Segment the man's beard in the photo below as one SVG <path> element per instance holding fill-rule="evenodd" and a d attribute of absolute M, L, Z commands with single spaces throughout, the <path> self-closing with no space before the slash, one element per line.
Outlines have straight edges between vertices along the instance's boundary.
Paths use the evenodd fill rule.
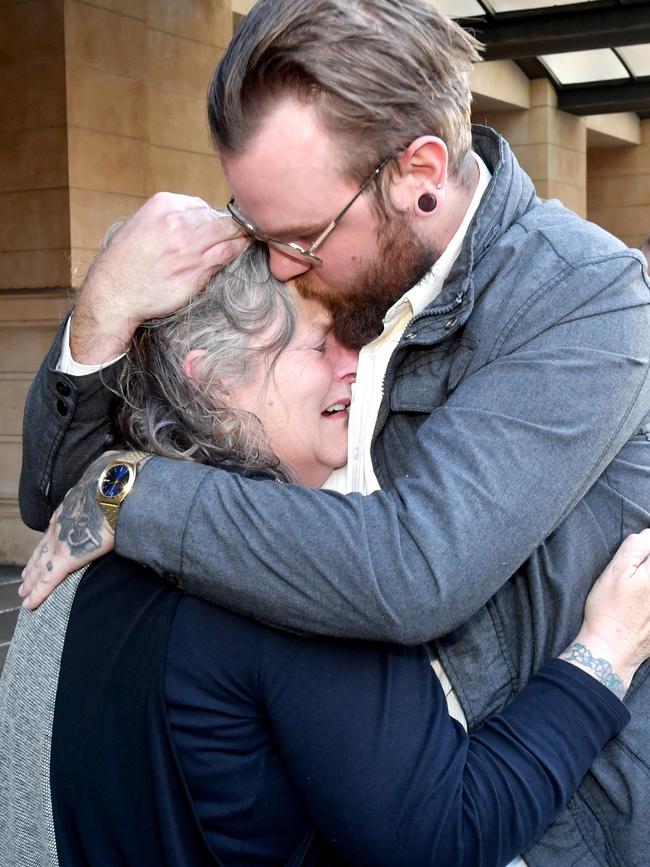
<path fill-rule="evenodd" d="M 389 219 L 382 220 L 378 230 L 377 256 L 357 275 L 349 286 L 335 290 L 322 285 L 309 271 L 295 279 L 296 288 L 303 297 L 320 301 L 332 313 L 334 333 L 341 342 L 357 350 L 382 333 L 384 316 L 393 304 L 424 277 L 441 253 L 430 248 L 412 231 L 409 219 L 406 215 L 398 215 Z"/>

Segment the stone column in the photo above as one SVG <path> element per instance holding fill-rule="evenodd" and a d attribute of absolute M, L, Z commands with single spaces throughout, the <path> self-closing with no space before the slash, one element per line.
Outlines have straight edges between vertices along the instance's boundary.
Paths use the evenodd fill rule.
<path fill-rule="evenodd" d="M 70 210 L 68 180 L 64 20 L 63 0 L 37 0 L 30 2 L 1 4 L 0 10 L 0 407 L 0 563 L 18 563 L 33 545 L 38 535 L 23 527 L 18 513 L 17 494 L 21 454 L 22 407 L 29 384 L 54 334 L 56 324 L 65 307 L 65 288 L 70 286 Z"/>
<path fill-rule="evenodd" d="M 590 150 L 588 166 L 588 218 L 599 224 L 631 246 L 638 247 L 650 234 L 650 118 L 640 122 L 640 144 L 621 147 L 609 147 Z"/>
<path fill-rule="evenodd" d="M 21 454 L 22 410 L 26 391 L 71 300 L 108 226 L 126 218 L 153 193 L 161 189 L 201 196 L 217 206 L 225 204 L 228 193 L 219 162 L 209 143 L 204 97 L 209 79 L 223 48 L 232 37 L 233 11 L 229 0 L 1 0 L 0 17 L 0 406 L 0 563 L 23 563 L 38 536 L 22 526 L 18 513 L 17 494 Z"/>
<path fill-rule="evenodd" d="M 78 285 L 108 226 L 127 217 L 156 191 L 164 190 L 200 196 L 216 204 L 225 204 L 227 193 L 219 162 L 210 144 L 207 130 L 205 98 L 208 83 L 224 46 L 232 36 L 232 14 L 229 0 L 92 0 L 93 5 L 75 0 L 65 0 L 67 117 L 69 146 L 71 244 L 73 264 L 72 285 Z"/>
<path fill-rule="evenodd" d="M 485 122 L 497 129 L 509 142 L 521 165 L 533 180 L 539 196 L 545 199 L 556 198 L 581 216 L 586 218 L 587 208 L 587 157 L 587 139 L 585 119 L 558 110 L 556 93 L 551 83 L 545 79 L 530 81 L 530 108 L 526 110 L 484 113 Z"/>

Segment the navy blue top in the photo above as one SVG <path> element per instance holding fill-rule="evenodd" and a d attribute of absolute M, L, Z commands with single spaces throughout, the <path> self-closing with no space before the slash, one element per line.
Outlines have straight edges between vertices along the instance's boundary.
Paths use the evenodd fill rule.
<path fill-rule="evenodd" d="M 598 752 L 628 722 L 628 712 L 612 693 L 577 668 L 558 660 L 548 663 L 503 714 L 491 718 L 480 732 L 469 737 L 448 715 L 444 696 L 423 648 L 319 639 L 307 639 L 277 631 L 180 593 L 140 567 L 111 555 L 90 568 L 81 583 L 72 610 L 64 651 L 52 743 L 52 796 L 60 859 L 63 865 L 228 865 L 406 865 L 502 865 L 527 848 L 561 810 Z M 306 857 L 304 851 L 315 827 L 319 832 Z"/>

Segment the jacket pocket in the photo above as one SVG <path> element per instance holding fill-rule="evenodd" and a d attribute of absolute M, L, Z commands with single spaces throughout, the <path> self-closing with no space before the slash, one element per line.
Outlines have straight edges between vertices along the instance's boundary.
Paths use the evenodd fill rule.
<path fill-rule="evenodd" d="M 462 379 L 477 349 L 476 341 L 467 335 L 461 335 L 450 344 L 442 344 L 425 348 L 415 348 L 409 352 L 399 366 L 391 392 L 390 407 L 393 412 L 412 412 L 429 413 L 443 404 Z"/>

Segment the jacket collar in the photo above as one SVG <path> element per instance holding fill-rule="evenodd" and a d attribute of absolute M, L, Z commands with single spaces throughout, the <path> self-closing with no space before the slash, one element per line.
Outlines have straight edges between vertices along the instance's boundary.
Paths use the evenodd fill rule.
<path fill-rule="evenodd" d="M 418 323 L 418 337 L 427 337 L 430 326 L 438 331 L 438 319 L 443 316 L 447 324 L 451 315 L 457 319 L 459 326 L 465 322 L 473 309 L 476 293 L 481 293 L 481 287 L 475 288 L 473 277 L 473 268 L 499 237 L 530 208 L 536 197 L 532 182 L 520 167 L 507 142 L 491 128 L 480 125 L 473 125 L 472 147 L 485 162 L 493 176 L 466 235 L 461 252 L 453 266 L 441 294 L 420 314 L 416 316 L 412 324 Z"/>

